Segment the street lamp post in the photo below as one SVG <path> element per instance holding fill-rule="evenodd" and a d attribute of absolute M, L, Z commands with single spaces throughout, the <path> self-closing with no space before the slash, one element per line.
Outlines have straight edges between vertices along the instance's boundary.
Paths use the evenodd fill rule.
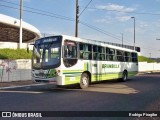
<path fill-rule="evenodd" d="M 134 21 L 134 51 L 135 49 L 135 17 L 131 17 Z"/>
<path fill-rule="evenodd" d="M 122 37 L 122 49 L 123 47 L 123 33 L 121 33 Z"/>
<path fill-rule="evenodd" d="M 149 53 L 149 58 L 151 58 L 151 53 Z"/>

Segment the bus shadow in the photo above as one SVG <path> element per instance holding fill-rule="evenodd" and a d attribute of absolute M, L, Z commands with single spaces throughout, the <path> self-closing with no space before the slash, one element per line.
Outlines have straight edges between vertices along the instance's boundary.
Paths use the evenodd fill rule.
<path fill-rule="evenodd" d="M 55 92 L 64 91 L 79 91 L 94 92 L 110 93 L 119 94 L 134 94 L 139 92 L 139 91 L 133 88 L 128 86 L 126 83 L 126 82 L 118 82 L 117 80 L 108 80 L 110 81 L 106 80 L 108 81 L 101 81 L 92 83 L 88 88 L 84 89 L 81 89 L 77 86 L 79 85 L 69 85 L 61 87 L 53 88 L 52 91 L 57 91 Z M 132 80 L 130 78 L 127 82 L 128 82 Z"/>
<path fill-rule="evenodd" d="M 1 92 L 16 93 L 22 93 L 35 94 L 52 93 L 54 92 L 55 94 L 69 92 L 79 92 L 77 91 L 86 92 L 97 92 L 106 93 L 123 94 L 133 94 L 140 92 L 133 88 L 128 86 L 127 82 L 131 81 L 131 79 L 130 79 L 126 82 L 118 82 L 118 80 L 112 80 L 100 81 L 92 83 L 88 88 L 84 89 L 80 89 L 79 85 L 78 84 L 70 85 L 60 86 L 56 86 L 51 84 L 47 84 L 39 86 L 30 86 L 26 87 L 16 88 L 1 90 Z"/>

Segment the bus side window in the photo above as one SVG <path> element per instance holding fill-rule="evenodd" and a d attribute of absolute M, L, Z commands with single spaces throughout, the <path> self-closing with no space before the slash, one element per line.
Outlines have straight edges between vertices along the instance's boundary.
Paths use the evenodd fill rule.
<path fill-rule="evenodd" d="M 109 61 L 115 61 L 115 49 L 107 48 L 106 49 L 106 60 Z"/>
<path fill-rule="evenodd" d="M 123 53 L 124 52 L 120 50 L 116 50 L 117 61 L 119 61 L 123 62 L 124 60 Z"/>
<path fill-rule="evenodd" d="M 130 62 L 131 60 L 131 53 L 129 52 L 124 52 L 125 63 L 126 62 Z"/>
<path fill-rule="evenodd" d="M 105 48 L 103 47 L 99 47 L 99 56 L 100 58 L 99 59 L 103 61 L 105 60 Z"/>
<path fill-rule="evenodd" d="M 93 60 L 98 60 L 99 58 L 98 46 L 94 45 L 93 46 Z"/>
<path fill-rule="evenodd" d="M 138 57 L 137 53 L 131 53 L 132 58 L 132 62 L 138 62 Z"/>
<path fill-rule="evenodd" d="M 80 52 L 80 59 L 86 59 L 89 60 L 87 59 L 91 60 L 92 54 L 92 46 L 89 44 L 81 43 L 79 44 Z"/>
<path fill-rule="evenodd" d="M 83 59 L 83 52 L 84 54 L 83 49 L 83 43 L 79 43 L 79 55 L 80 59 Z"/>
<path fill-rule="evenodd" d="M 88 46 L 88 59 L 91 60 L 92 58 L 92 45 L 90 43 Z"/>
<path fill-rule="evenodd" d="M 106 61 L 109 61 L 109 48 L 106 48 Z"/>
<path fill-rule="evenodd" d="M 92 45 L 86 44 L 84 44 L 84 57 L 83 58 L 88 60 L 89 58 L 90 52 L 91 54 L 90 47 Z"/>

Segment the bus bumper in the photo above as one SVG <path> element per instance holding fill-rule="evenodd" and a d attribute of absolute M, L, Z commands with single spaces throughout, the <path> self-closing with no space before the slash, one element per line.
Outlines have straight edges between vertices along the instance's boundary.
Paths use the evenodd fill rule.
<path fill-rule="evenodd" d="M 47 83 L 57 85 L 63 85 L 62 81 L 62 77 L 60 76 L 56 76 L 58 77 L 48 78 L 43 78 L 35 77 L 37 78 L 33 77 L 32 78 L 33 82 L 40 83 Z"/>

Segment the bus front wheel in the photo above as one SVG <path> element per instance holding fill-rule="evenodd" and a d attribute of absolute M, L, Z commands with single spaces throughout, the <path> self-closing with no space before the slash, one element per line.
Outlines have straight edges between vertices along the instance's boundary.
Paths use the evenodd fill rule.
<path fill-rule="evenodd" d="M 89 85 L 89 77 L 87 73 L 82 73 L 80 83 L 80 88 L 83 89 L 87 88 Z"/>

